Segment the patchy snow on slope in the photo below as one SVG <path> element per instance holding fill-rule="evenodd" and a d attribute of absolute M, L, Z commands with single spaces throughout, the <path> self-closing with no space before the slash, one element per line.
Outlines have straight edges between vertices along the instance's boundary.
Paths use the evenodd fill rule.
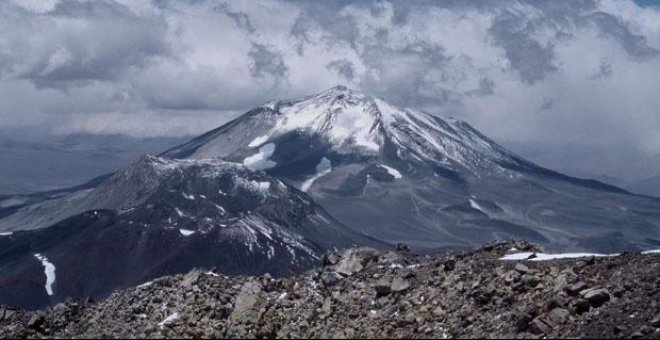
<path fill-rule="evenodd" d="M 323 157 L 320 162 L 316 167 L 317 173 L 313 176 L 302 183 L 301 187 L 301 191 L 307 192 L 314 182 L 318 179 L 326 175 L 332 171 L 332 165 L 330 160 L 325 157 Z"/>
<path fill-rule="evenodd" d="M 536 261 L 544 261 L 564 259 L 575 259 L 593 257 L 607 257 L 618 256 L 618 254 L 614 254 L 606 255 L 602 254 L 586 253 L 575 253 L 553 254 L 536 253 L 528 252 L 521 253 L 509 254 L 499 259 L 505 261 L 519 261 L 523 260 Z M 534 255 L 536 256 L 530 259 Z"/>
<path fill-rule="evenodd" d="M 46 257 L 41 255 L 37 253 L 33 256 L 38 260 L 39 260 L 44 267 L 44 271 L 46 276 L 46 280 L 45 289 L 48 295 L 51 296 L 54 294 L 53 289 L 53 285 L 55 282 L 56 277 L 55 274 L 55 267 Z"/>
<path fill-rule="evenodd" d="M 13 197 L 2 201 L 0 201 L 0 208 L 9 208 L 17 206 L 23 204 L 28 200 L 23 198 L 17 197 Z"/>
<path fill-rule="evenodd" d="M 248 144 L 249 147 L 257 147 L 261 145 L 267 141 L 269 137 L 269 135 L 265 135 L 257 137 Z"/>
<path fill-rule="evenodd" d="M 185 237 L 187 237 L 194 234 L 196 232 L 192 230 L 183 229 L 179 229 L 180 234 Z"/>
<path fill-rule="evenodd" d="M 276 147 L 274 143 L 268 143 L 260 148 L 258 153 L 255 154 L 244 159 L 243 164 L 247 167 L 253 170 L 264 170 L 272 168 L 277 164 L 269 159 L 273 154 Z"/>
<path fill-rule="evenodd" d="M 9 236 L 13 235 L 13 232 L 1 232 L 0 234 L 0 238 L 2 236 Z"/>
<path fill-rule="evenodd" d="M 158 324 L 159 327 L 162 328 L 167 325 L 172 323 L 176 321 L 180 318 L 180 316 L 178 312 L 176 312 L 172 314 L 168 316 L 168 317 Z"/>
<path fill-rule="evenodd" d="M 194 195 L 190 195 L 184 192 L 182 192 L 182 195 L 185 199 L 190 200 L 195 200 L 195 196 Z"/>
<path fill-rule="evenodd" d="M 386 165 L 380 164 L 378 164 L 378 166 L 384 169 L 392 176 L 396 179 L 400 179 L 403 177 L 401 173 L 397 170 L 393 168 Z"/>
<path fill-rule="evenodd" d="M 474 200 L 472 199 L 469 200 L 470 205 L 472 208 L 480 211 L 486 214 L 488 213 Z"/>
<path fill-rule="evenodd" d="M 145 288 L 151 286 L 153 283 L 153 281 L 149 281 L 149 282 L 144 283 L 136 287 L 139 288 Z"/>
<path fill-rule="evenodd" d="M 179 217 L 184 217 L 187 215 L 177 207 L 175 207 L 175 211 Z"/>
<path fill-rule="evenodd" d="M 270 190 L 271 183 L 267 181 L 263 181 L 251 180 L 241 177 L 236 176 L 234 180 L 235 187 L 240 187 L 244 189 L 264 195 Z"/>

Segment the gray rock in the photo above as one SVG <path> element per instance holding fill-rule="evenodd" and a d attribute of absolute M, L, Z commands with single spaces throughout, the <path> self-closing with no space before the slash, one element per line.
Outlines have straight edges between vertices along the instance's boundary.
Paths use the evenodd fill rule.
<path fill-rule="evenodd" d="M 574 302 L 574 306 L 575 311 L 577 314 L 581 314 L 590 310 L 591 308 L 591 304 L 588 300 L 582 299 L 578 299 Z"/>
<path fill-rule="evenodd" d="M 580 292 L 580 296 L 584 299 L 588 300 L 594 307 L 599 307 L 605 303 L 605 302 L 609 301 L 611 296 L 608 290 L 603 288 L 595 288 L 586 290 Z"/>
<path fill-rule="evenodd" d="M 548 334 L 552 329 L 552 327 L 546 322 L 539 317 L 537 317 L 529 323 L 528 328 L 528 329 L 530 333 L 539 335 L 542 334 Z"/>
<path fill-rule="evenodd" d="M 514 270 L 522 274 L 527 274 L 530 270 L 527 266 L 519 262 L 515 265 Z"/>
<path fill-rule="evenodd" d="M 660 314 L 650 321 L 650 325 L 653 327 L 660 328 Z"/>
<path fill-rule="evenodd" d="M 34 314 L 29 320 L 27 324 L 27 327 L 31 329 L 39 329 L 44 324 L 45 320 L 44 316 L 38 314 Z"/>
<path fill-rule="evenodd" d="M 195 270 L 185 275 L 184 279 L 181 283 L 181 286 L 186 289 L 192 289 L 193 285 L 195 285 L 199 279 L 199 278 L 201 274 L 199 271 Z"/>
<path fill-rule="evenodd" d="M 401 292 L 405 291 L 409 289 L 411 285 L 409 281 L 402 278 L 396 277 L 392 282 L 391 287 L 390 287 L 392 292 Z"/>
<path fill-rule="evenodd" d="M 580 281 L 570 285 L 565 288 L 565 291 L 570 295 L 575 296 L 577 295 L 584 290 L 587 289 L 587 285 L 583 282 Z"/>
<path fill-rule="evenodd" d="M 357 248 L 355 249 L 350 249 L 344 252 L 341 259 L 337 265 L 336 272 L 344 276 L 350 276 L 363 270 L 365 264 L 370 260 L 378 256 L 378 252 L 374 249 L 370 248 Z"/>
<path fill-rule="evenodd" d="M 391 283 L 389 280 L 385 279 L 381 279 L 374 284 L 374 288 L 377 294 L 377 296 L 381 296 L 389 294 L 392 290 L 391 287 Z"/>
<path fill-rule="evenodd" d="M 570 315 L 569 311 L 565 309 L 561 308 L 555 308 L 548 313 L 548 318 L 553 322 L 556 324 L 565 324 L 568 319 Z"/>
<path fill-rule="evenodd" d="M 530 322 L 531 322 L 532 318 L 527 314 L 523 313 L 524 314 L 519 314 L 514 317 L 514 329 L 516 333 L 521 333 L 526 331 Z"/>
<path fill-rule="evenodd" d="M 230 321 L 235 324 L 244 323 L 256 323 L 261 316 L 261 311 L 263 300 L 261 295 L 263 291 L 261 284 L 256 281 L 248 281 L 242 288 L 235 301 L 235 306 L 233 311 L 230 316 Z"/>

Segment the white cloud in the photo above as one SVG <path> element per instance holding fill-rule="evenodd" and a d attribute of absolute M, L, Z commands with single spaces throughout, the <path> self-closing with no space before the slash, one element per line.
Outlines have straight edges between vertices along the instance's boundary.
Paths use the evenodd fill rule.
<path fill-rule="evenodd" d="M 5 103 L 0 111 L 0 127 L 24 126 L 47 127 L 56 133 L 79 132 L 160 135 L 197 134 L 237 113 L 275 98 L 297 97 L 342 84 L 387 98 L 399 104 L 424 108 L 438 113 L 462 117 L 496 139 L 522 142 L 571 143 L 578 145 L 621 145 L 657 153 L 660 145 L 657 135 L 660 124 L 657 70 L 660 66 L 660 11 L 637 6 L 631 1 L 471 2 L 361 2 L 342 4 L 334 2 L 236 1 L 172 1 L 150 2 L 133 0 L 47 1 L 13 0 L 0 6 L 0 100 Z M 56 123 L 66 121 L 68 128 Z"/>

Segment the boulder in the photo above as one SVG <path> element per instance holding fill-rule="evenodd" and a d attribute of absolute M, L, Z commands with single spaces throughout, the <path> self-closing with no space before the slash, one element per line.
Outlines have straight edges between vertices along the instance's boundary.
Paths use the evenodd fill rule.
<path fill-rule="evenodd" d="M 580 292 L 580 296 L 584 299 L 588 300 L 591 304 L 591 305 L 595 307 L 599 307 L 605 303 L 605 302 L 609 301 L 611 296 L 608 290 L 603 288 L 595 288 L 586 290 Z"/>

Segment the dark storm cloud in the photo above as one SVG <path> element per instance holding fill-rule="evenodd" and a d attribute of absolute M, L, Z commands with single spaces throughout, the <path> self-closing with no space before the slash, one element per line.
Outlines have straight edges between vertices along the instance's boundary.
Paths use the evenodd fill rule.
<path fill-rule="evenodd" d="M 256 77 L 273 77 L 279 80 L 285 78 L 288 72 L 288 68 L 283 59 L 282 56 L 270 50 L 267 46 L 255 43 L 248 55 L 252 60 L 253 64 L 251 68 L 252 75 Z"/>
<path fill-rule="evenodd" d="M 660 52 L 656 49 L 649 46 L 645 37 L 638 34 L 633 33 L 620 18 L 610 14 L 601 12 L 597 12 L 588 16 L 589 19 L 596 24 L 604 36 L 613 39 L 623 47 L 629 55 L 643 59 L 645 58 L 656 57 Z"/>
<path fill-rule="evenodd" d="M 496 43 L 503 47 L 507 58 L 511 65 L 519 74 L 524 81 L 531 84 L 543 80 L 546 74 L 556 71 L 558 69 L 553 65 L 554 55 L 553 46 L 550 44 L 543 46 L 537 41 L 530 37 L 533 29 L 533 23 L 528 22 L 510 13 L 505 13 L 497 18 L 490 29 L 490 33 Z"/>
<path fill-rule="evenodd" d="M 212 9 L 219 12 L 224 13 L 229 17 L 234 20 L 237 26 L 253 34 L 256 30 L 252 24 L 249 15 L 243 12 L 239 11 L 234 11 L 229 7 L 227 3 L 221 3 Z"/>
<path fill-rule="evenodd" d="M 354 79 L 355 73 L 353 65 L 350 61 L 344 60 L 335 60 L 325 65 L 328 69 L 336 71 L 339 74 L 344 77 L 349 81 Z"/>

